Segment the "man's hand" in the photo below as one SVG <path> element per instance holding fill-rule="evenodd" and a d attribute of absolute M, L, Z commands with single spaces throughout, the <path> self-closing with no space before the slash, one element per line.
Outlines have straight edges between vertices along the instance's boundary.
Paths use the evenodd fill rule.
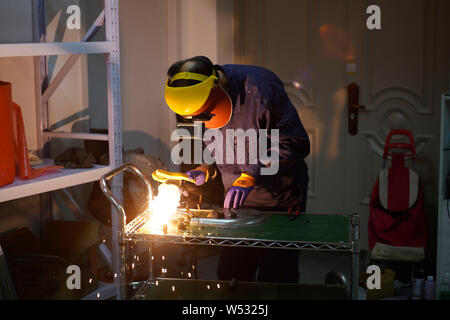
<path fill-rule="evenodd" d="M 209 176 L 208 171 L 207 169 L 200 167 L 198 167 L 194 169 L 186 172 L 186 175 L 190 178 L 195 181 L 195 185 L 200 186 L 204 184 L 208 179 Z"/>
<path fill-rule="evenodd" d="M 228 191 L 224 203 L 224 209 L 238 208 L 244 205 L 245 202 L 248 195 L 253 189 L 256 184 L 256 180 L 251 176 L 243 172 L 240 177 L 236 179 L 232 186 Z"/>

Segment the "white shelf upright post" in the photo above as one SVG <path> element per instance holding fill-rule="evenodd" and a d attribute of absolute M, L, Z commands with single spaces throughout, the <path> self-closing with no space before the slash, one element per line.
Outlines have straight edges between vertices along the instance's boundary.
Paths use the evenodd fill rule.
<path fill-rule="evenodd" d="M 105 15 L 106 41 L 110 43 L 110 51 L 107 58 L 107 70 L 108 114 L 108 122 L 109 128 L 108 132 L 110 144 L 109 143 L 110 166 L 117 167 L 122 164 L 122 146 L 121 123 L 120 79 L 120 61 L 118 5 L 118 0 L 105 0 Z M 111 206 L 112 242 L 112 262 L 114 278 L 114 283 L 116 286 L 116 296 L 119 300 L 125 298 L 125 263 L 124 259 L 125 243 L 123 238 L 124 234 L 124 221 L 119 216 L 120 214 L 114 206 Z M 112 180 L 111 190 L 120 202 L 122 202 L 122 176 L 117 176 Z"/>
<path fill-rule="evenodd" d="M 46 88 L 48 84 L 47 60 L 47 56 L 34 56 L 35 86 L 36 115 L 37 129 L 37 147 L 39 156 L 45 158 L 49 157 L 49 139 L 43 136 L 43 131 L 47 129 L 49 125 L 48 108 L 48 102 L 42 100 L 42 93 Z M 32 4 L 33 14 L 33 39 L 35 43 L 46 43 L 45 3 L 45 0 L 34 0 Z M 40 223 L 39 232 L 41 237 L 44 233 L 45 223 L 48 219 L 52 218 L 52 196 L 50 192 L 39 194 L 40 218 Z"/>

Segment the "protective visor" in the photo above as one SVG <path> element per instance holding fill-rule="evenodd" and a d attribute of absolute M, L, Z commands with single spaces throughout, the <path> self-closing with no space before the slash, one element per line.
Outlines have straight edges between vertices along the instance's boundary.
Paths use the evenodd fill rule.
<path fill-rule="evenodd" d="M 209 77 L 205 75 L 188 72 L 181 72 L 174 75 L 171 79 L 167 79 L 165 90 L 165 100 L 171 110 L 182 116 L 195 116 L 206 112 L 214 116 L 204 124 L 206 128 L 218 128 L 222 127 L 228 123 L 232 114 L 232 103 L 230 98 L 223 88 L 216 84 L 218 79 L 215 73 Z M 191 86 L 179 87 L 173 87 L 169 86 L 170 82 L 180 79 L 202 81 L 199 83 Z"/>

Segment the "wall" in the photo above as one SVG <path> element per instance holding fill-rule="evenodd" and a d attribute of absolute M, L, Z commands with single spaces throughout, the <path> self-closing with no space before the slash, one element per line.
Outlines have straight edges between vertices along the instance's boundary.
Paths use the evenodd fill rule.
<path fill-rule="evenodd" d="M 198 55 L 208 56 L 213 62 L 221 64 L 230 63 L 234 62 L 234 2 L 230 0 L 167 0 L 169 12 L 168 18 L 169 22 L 168 38 L 169 44 L 169 60 L 172 62 Z"/>
<path fill-rule="evenodd" d="M 149 1 L 139 0 L 120 1 L 121 80 L 123 119 L 123 140 L 125 148 L 144 147 L 146 153 L 160 158 L 168 165 L 173 167 L 170 160 L 170 150 L 173 144 L 170 140 L 170 136 L 175 126 L 175 116 L 167 107 L 164 100 L 164 86 L 167 68 L 176 61 L 197 55 L 204 55 L 209 57 L 216 63 L 231 63 L 233 58 L 232 16 L 233 10 L 232 1 L 222 0 L 153 0 Z"/>
<path fill-rule="evenodd" d="M 360 216 L 362 249 L 368 249 L 369 198 L 377 175 L 382 166 L 382 152 L 386 135 L 391 129 L 406 128 L 411 130 L 415 136 L 417 151 L 416 169 L 421 177 L 424 187 L 426 216 L 429 229 L 428 258 L 434 259 L 436 232 L 437 161 L 439 157 L 439 124 L 440 94 L 448 89 L 449 63 L 449 44 L 442 37 L 449 29 L 448 19 L 445 19 L 449 2 L 445 0 L 389 1 L 374 1 L 382 7 L 382 30 L 367 30 L 366 25 L 368 1 L 298 0 L 250 0 L 236 1 L 237 25 L 237 62 L 262 65 L 277 73 L 285 84 L 287 92 L 298 111 L 311 140 L 311 153 L 307 158 L 310 176 L 307 211 L 311 213 L 319 212 L 346 213 L 358 212 Z M 366 106 L 366 110 L 360 112 L 357 136 L 348 135 L 347 102 L 347 86 L 353 82 L 360 87 L 359 103 Z M 350 57 L 356 62 L 356 73 L 346 73 L 346 63 Z"/>
<path fill-rule="evenodd" d="M 34 109 L 34 84 L 33 61 L 32 57 L 15 57 L 13 58 L 0 58 L 0 80 L 12 83 L 12 96 L 14 101 L 21 106 L 22 110 L 32 110 L 32 113 L 23 112 L 24 124 L 27 129 L 26 136 L 31 148 L 36 146 L 35 135 L 36 125 Z M 19 43 L 32 42 L 33 38 L 32 29 L 32 13 L 31 2 L 27 1 L 22 1 L 6 0 L 1 2 L 0 9 L 0 39 L 0 43 L 10 43 L 17 42 Z M 9 32 L 2 32 L 7 29 Z"/>
<path fill-rule="evenodd" d="M 168 66 L 167 17 L 167 2 L 163 0 L 133 0 L 119 2 L 120 25 L 121 71 L 122 118 L 123 132 L 123 141 L 125 149 L 143 147 L 146 153 L 161 158 L 167 165 L 170 158 L 170 152 L 169 148 L 170 140 L 168 124 L 173 116 L 165 105 L 163 95 L 165 75 Z"/>

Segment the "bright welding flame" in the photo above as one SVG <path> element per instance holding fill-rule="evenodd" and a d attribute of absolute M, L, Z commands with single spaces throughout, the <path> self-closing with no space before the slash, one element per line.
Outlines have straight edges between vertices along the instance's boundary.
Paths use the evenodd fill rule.
<path fill-rule="evenodd" d="M 154 199 L 149 201 L 148 209 L 150 213 L 150 217 L 149 221 L 145 224 L 144 228 L 148 230 L 150 228 L 152 229 L 157 228 L 159 229 L 163 227 L 163 225 L 167 224 L 171 218 L 175 217 L 178 207 L 180 203 L 181 194 L 180 189 L 176 186 L 172 184 L 160 184 L 158 188 L 158 194 Z"/>

